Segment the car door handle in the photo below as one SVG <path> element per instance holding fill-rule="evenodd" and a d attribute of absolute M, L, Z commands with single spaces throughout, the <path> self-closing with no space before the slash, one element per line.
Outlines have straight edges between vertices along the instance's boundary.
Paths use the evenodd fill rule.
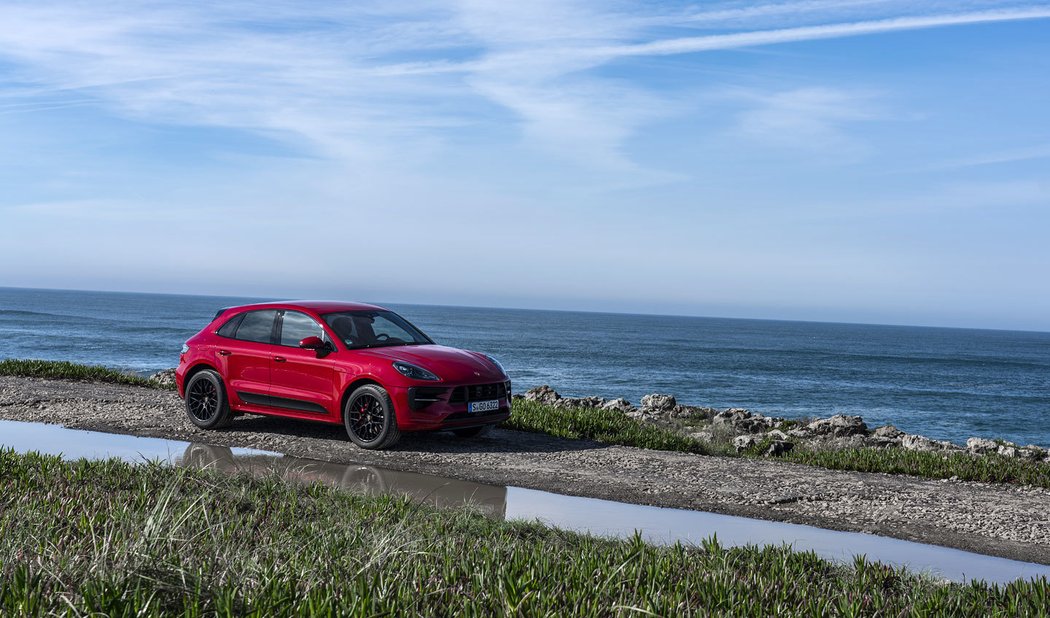
<path fill-rule="evenodd" d="M 230 356 L 231 354 L 231 352 L 227 350 L 219 350 L 218 354 L 222 356 Z"/>
<path fill-rule="evenodd" d="M 284 362 L 287 360 L 283 357 L 279 356 L 276 356 L 272 359 L 276 362 Z"/>

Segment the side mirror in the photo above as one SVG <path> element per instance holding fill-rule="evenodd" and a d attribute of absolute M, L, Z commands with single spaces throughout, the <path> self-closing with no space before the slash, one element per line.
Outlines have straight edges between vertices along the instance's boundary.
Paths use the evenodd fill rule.
<path fill-rule="evenodd" d="M 303 338 L 299 343 L 299 347 L 304 349 L 319 350 L 327 347 L 327 345 L 320 337 L 314 336 Z"/>

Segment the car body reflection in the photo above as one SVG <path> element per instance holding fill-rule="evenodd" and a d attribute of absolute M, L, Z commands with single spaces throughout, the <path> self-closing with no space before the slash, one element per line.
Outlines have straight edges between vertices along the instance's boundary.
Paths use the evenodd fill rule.
<path fill-rule="evenodd" d="M 476 509 L 487 516 L 502 519 L 506 516 L 507 489 L 503 487 L 355 464 L 343 464 L 264 454 L 236 454 L 228 447 L 196 443 L 190 443 L 176 463 L 185 467 L 214 469 L 227 474 L 245 474 L 260 476 L 275 474 L 286 480 L 302 483 L 318 483 L 351 491 L 363 495 L 404 495 L 416 501 L 442 508 L 463 507 Z"/>

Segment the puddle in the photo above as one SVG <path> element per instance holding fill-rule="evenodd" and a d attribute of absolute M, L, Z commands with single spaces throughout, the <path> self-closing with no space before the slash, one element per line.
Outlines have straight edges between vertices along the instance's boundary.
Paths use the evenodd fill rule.
<path fill-rule="evenodd" d="M 340 464 L 292 457 L 258 451 L 246 454 L 238 454 L 232 448 L 193 443 L 185 446 L 184 451 L 174 462 L 179 465 L 201 468 L 213 468 L 228 474 L 246 473 L 258 476 L 277 474 L 289 481 L 310 483 L 316 482 L 366 495 L 397 494 L 442 508 L 469 506 L 490 517 L 505 518 L 508 488 L 422 474 L 404 472 L 364 465 Z"/>
<path fill-rule="evenodd" d="M 1050 566 L 1028 563 L 866 534 L 833 531 L 820 528 L 695 511 L 644 506 L 563 495 L 529 489 L 481 484 L 429 475 L 401 472 L 372 466 L 330 463 L 290 457 L 265 451 L 67 429 L 59 426 L 0 420 L 0 444 L 22 452 L 31 450 L 73 458 L 119 458 L 130 461 L 161 460 L 177 465 L 214 468 L 227 473 L 276 474 L 297 482 L 318 482 L 366 495 L 397 494 L 440 507 L 470 506 L 489 516 L 504 519 L 539 520 L 554 527 L 605 536 L 624 537 L 638 531 L 651 543 L 696 543 L 715 534 L 724 546 L 789 544 L 798 550 L 811 550 L 823 557 L 843 563 L 855 555 L 957 581 L 973 579 L 999 583 L 1050 575 Z"/>

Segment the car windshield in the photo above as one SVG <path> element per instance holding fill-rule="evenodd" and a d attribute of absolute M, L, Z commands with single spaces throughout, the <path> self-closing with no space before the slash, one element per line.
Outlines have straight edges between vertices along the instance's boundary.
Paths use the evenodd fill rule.
<path fill-rule="evenodd" d="M 349 349 L 356 349 L 395 346 L 432 344 L 432 340 L 400 316 L 392 312 L 383 310 L 360 310 L 325 314 L 323 317 L 326 322 Z"/>

